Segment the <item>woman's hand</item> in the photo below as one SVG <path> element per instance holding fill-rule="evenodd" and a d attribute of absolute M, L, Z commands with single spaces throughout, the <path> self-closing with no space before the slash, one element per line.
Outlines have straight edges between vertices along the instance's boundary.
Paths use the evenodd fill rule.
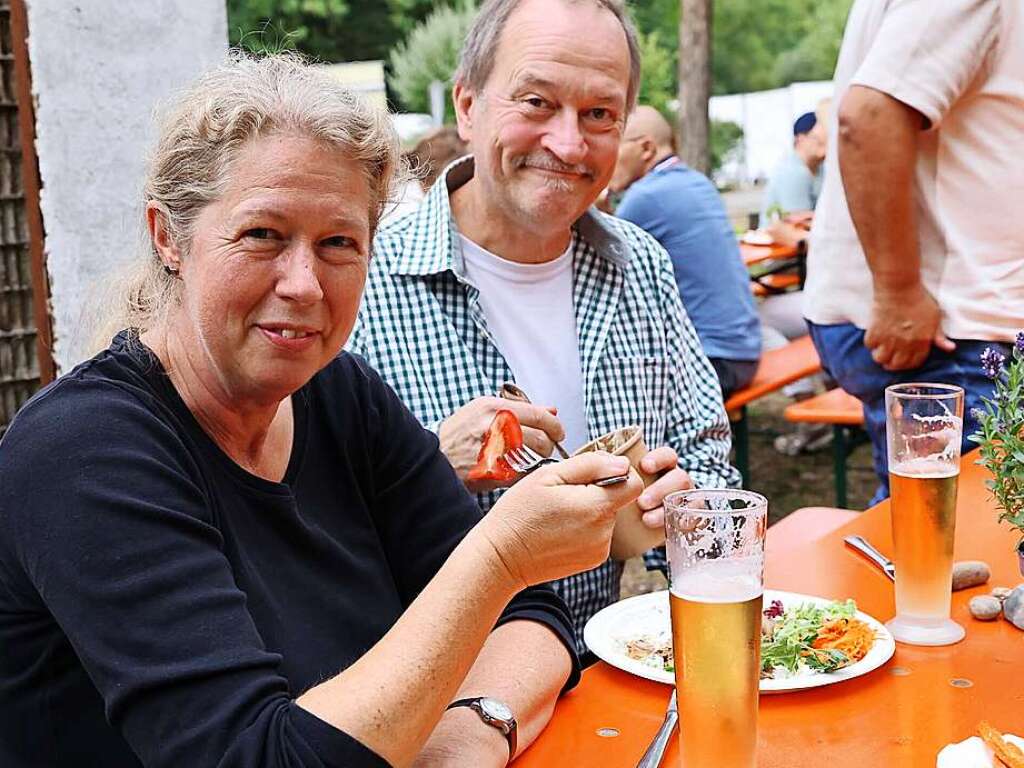
<path fill-rule="evenodd" d="M 595 567 L 607 559 L 617 509 L 636 499 L 644 488 L 640 475 L 631 469 L 627 458 L 603 453 L 588 453 L 540 469 L 520 481 L 501 498 L 478 526 L 479 531 L 491 544 L 503 568 L 513 581 L 525 587 L 559 578 Z M 597 480 L 628 473 L 630 478 L 623 483 L 603 488 L 591 484 Z"/>

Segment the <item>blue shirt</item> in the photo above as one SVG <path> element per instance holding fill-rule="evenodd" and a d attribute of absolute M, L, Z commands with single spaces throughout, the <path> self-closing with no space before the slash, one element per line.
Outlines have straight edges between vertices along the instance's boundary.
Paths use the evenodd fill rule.
<path fill-rule="evenodd" d="M 761 210 L 761 225 L 766 226 L 769 218 L 768 210 L 776 205 L 785 213 L 796 211 L 813 211 L 822 187 L 824 162 L 819 166 L 817 172 L 813 174 L 798 153 L 794 149 L 774 168 L 764 193 Z"/>
<path fill-rule="evenodd" d="M 685 307 L 708 357 L 745 361 L 758 360 L 761 350 L 760 325 L 746 270 L 741 258 L 736 238 L 717 190 L 706 177 L 673 157 L 661 163 L 628 188 L 616 212 L 618 216 L 635 224 L 654 236 L 670 256 L 677 285 Z"/>

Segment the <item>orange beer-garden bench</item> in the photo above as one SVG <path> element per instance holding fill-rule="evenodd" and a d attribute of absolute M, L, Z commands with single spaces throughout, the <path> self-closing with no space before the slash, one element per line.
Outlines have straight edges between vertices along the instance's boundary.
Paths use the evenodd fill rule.
<path fill-rule="evenodd" d="M 751 281 L 751 288 L 754 295 L 758 297 L 762 297 L 778 293 L 782 293 L 794 288 L 800 287 L 802 283 L 800 276 L 795 274 L 771 274 Z"/>
<path fill-rule="evenodd" d="M 809 335 L 795 340 L 785 346 L 763 353 L 754 377 L 747 386 L 734 392 L 725 403 L 725 408 L 733 425 L 733 440 L 736 451 L 736 464 L 743 478 L 744 487 L 749 487 L 750 476 L 749 455 L 749 427 L 746 416 L 746 405 L 795 381 L 821 371 L 820 361 Z"/>
<path fill-rule="evenodd" d="M 845 507 L 847 503 L 846 464 L 850 452 L 865 439 L 861 428 L 864 423 L 863 407 L 860 401 L 840 388 L 836 388 L 811 398 L 792 404 L 785 409 L 784 416 L 787 421 L 833 425 L 834 434 L 833 451 L 836 503 L 838 507 Z"/>
<path fill-rule="evenodd" d="M 807 248 L 806 241 L 801 241 L 795 245 L 789 246 L 778 244 L 767 246 L 752 246 L 744 243 L 740 244 L 741 256 L 750 273 L 754 295 L 762 296 L 783 293 L 793 288 L 802 288 L 806 275 L 806 266 Z"/>

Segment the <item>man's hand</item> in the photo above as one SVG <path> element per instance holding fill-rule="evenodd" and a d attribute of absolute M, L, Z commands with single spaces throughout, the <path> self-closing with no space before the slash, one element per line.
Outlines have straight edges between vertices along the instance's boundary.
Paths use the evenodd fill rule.
<path fill-rule="evenodd" d="M 663 500 L 669 493 L 691 489 L 695 486 L 688 474 L 678 466 L 678 457 L 675 451 L 669 447 L 664 446 L 649 452 L 640 462 L 640 468 L 650 476 L 665 472 L 658 480 L 645 489 L 636 502 L 644 512 L 642 518 L 644 525 L 655 529 L 664 527 L 664 515 Z"/>
<path fill-rule="evenodd" d="M 920 284 L 912 289 L 891 293 L 883 293 L 876 290 L 869 327 L 865 335 L 864 344 L 871 351 L 874 361 L 886 370 L 895 371 L 913 369 L 921 366 L 927 357 L 933 344 L 946 352 L 955 350 L 955 344 L 940 331 L 941 312 L 933 297 Z"/>
<path fill-rule="evenodd" d="M 956 346 L 939 331 L 940 309 L 922 284 L 914 186 L 919 134 L 926 122 L 922 113 L 886 93 L 856 84 L 849 89 L 839 105 L 838 158 L 847 204 L 873 278 L 874 296 L 872 311 L 864 342 L 876 363 L 889 371 L 913 369 L 922 365 L 933 344 L 948 352 Z"/>
<path fill-rule="evenodd" d="M 467 474 L 476 462 L 482 439 L 498 410 L 510 410 L 517 416 L 523 429 L 524 444 L 544 456 L 551 456 L 554 442 L 564 440 L 565 434 L 554 408 L 494 397 L 482 397 L 471 401 L 442 422 L 439 428 L 440 448 L 468 489 L 474 492 L 485 492 L 501 486 L 492 482 L 467 482 Z"/>
<path fill-rule="evenodd" d="M 774 243 L 792 247 L 807 239 L 809 235 L 807 230 L 789 222 L 780 220 L 772 223 L 768 226 L 766 231 L 770 234 Z"/>

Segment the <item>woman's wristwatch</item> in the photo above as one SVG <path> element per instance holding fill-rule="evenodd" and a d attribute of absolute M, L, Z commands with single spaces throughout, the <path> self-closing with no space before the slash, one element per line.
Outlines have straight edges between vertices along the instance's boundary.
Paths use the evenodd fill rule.
<path fill-rule="evenodd" d="M 510 708 L 502 702 L 496 699 L 488 697 L 475 697 L 460 699 L 452 702 L 446 709 L 465 706 L 475 711 L 484 722 L 498 729 L 505 735 L 509 748 L 509 762 L 511 762 L 516 752 L 517 740 L 517 722 Z"/>

